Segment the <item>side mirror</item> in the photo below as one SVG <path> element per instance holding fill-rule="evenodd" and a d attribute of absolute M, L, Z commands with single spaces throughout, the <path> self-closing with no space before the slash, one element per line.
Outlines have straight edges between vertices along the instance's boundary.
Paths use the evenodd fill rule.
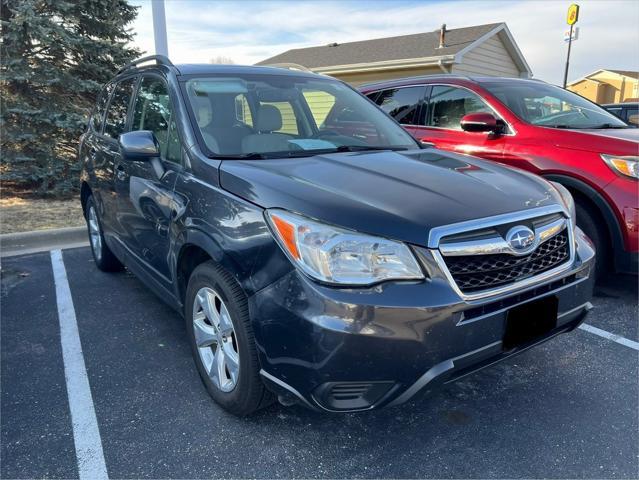
<path fill-rule="evenodd" d="M 464 115 L 460 121 L 462 130 L 469 132 L 487 132 L 500 133 L 503 128 L 493 114 L 482 112 L 477 112 Z"/>
<path fill-rule="evenodd" d="M 160 157 L 159 147 L 158 143 L 152 131 L 144 130 L 127 132 L 119 136 L 119 141 L 120 151 L 124 159 L 142 161 Z"/>

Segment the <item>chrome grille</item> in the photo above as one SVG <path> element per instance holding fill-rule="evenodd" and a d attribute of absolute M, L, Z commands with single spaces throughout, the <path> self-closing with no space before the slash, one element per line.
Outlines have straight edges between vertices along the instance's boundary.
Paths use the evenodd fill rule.
<path fill-rule="evenodd" d="M 460 296 L 466 300 L 473 300 L 502 294 L 532 286 L 546 280 L 556 280 L 555 275 L 559 275 L 570 267 L 574 254 L 572 226 L 569 214 L 561 205 L 548 205 L 527 210 L 460 222 L 433 228 L 429 232 L 428 245 L 439 268 Z M 512 233 L 531 229 L 534 233 L 533 243 L 523 247 Z"/>
<path fill-rule="evenodd" d="M 460 290 L 465 293 L 470 293 L 511 283 L 545 272 L 559 265 L 568 260 L 570 256 L 567 229 L 564 230 L 541 245 L 534 251 L 528 255 L 519 257 L 508 254 L 480 255 L 447 257 L 445 259 L 448 269 Z"/>

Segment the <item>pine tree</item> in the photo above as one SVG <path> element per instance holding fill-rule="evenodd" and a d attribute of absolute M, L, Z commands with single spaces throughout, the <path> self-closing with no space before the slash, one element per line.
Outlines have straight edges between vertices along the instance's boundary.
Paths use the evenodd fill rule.
<path fill-rule="evenodd" d="M 77 190 L 79 167 L 77 160 L 77 144 L 102 85 L 112 78 L 119 68 L 140 53 L 126 44 L 134 38 L 129 26 L 137 14 L 137 8 L 128 4 L 127 0 L 1 0 L 2 42 L 0 46 L 1 63 L 0 104 L 1 111 L 0 126 L 2 163 L 0 167 L 0 179 L 16 187 L 35 189 L 42 194 L 65 194 Z"/>

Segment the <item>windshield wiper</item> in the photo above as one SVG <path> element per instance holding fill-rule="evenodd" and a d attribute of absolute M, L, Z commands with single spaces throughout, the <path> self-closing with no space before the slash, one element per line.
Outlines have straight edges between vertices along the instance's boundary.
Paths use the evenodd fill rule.
<path fill-rule="evenodd" d="M 384 146 L 347 145 L 342 145 L 334 148 L 305 150 L 298 150 L 275 152 L 262 153 L 254 152 L 243 154 L 215 154 L 210 156 L 210 158 L 225 160 L 242 160 L 295 157 L 306 157 L 321 154 L 341 152 L 376 151 L 385 151 L 389 150 L 396 151 L 409 149 L 406 147 Z"/>
<path fill-rule="evenodd" d="M 566 124 L 547 125 L 539 124 L 539 126 L 561 129 L 585 130 L 594 129 L 621 129 L 632 128 L 628 126 L 615 125 L 608 123 L 593 126 L 575 125 L 564 125 Z"/>
<path fill-rule="evenodd" d="M 265 154 L 254 152 L 243 154 L 228 154 L 230 155 L 217 154 L 211 155 L 210 158 L 218 159 L 225 160 L 223 159 L 232 160 L 256 159 L 262 159 L 269 158 Z"/>
<path fill-rule="evenodd" d="M 605 123 L 597 126 L 591 127 L 589 128 L 596 129 L 623 129 L 630 128 L 629 126 L 623 125 L 614 125 L 609 123 Z"/>
<path fill-rule="evenodd" d="M 342 145 L 335 148 L 334 150 L 338 152 L 344 152 L 371 151 L 382 151 L 386 150 L 397 151 L 408 150 L 408 147 L 384 146 L 376 146 L 354 145 Z"/>

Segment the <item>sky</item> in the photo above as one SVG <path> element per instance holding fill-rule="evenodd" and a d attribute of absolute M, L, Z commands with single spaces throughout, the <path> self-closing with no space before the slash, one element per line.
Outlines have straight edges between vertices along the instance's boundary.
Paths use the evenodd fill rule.
<path fill-rule="evenodd" d="M 246 1 L 165 0 L 169 56 L 174 63 L 205 63 L 216 57 L 231 58 L 235 64 L 252 64 L 289 49 L 433 31 L 446 22 L 448 29 L 489 23 L 506 22 L 514 38 L 536 77 L 557 84 L 562 83 L 567 47 L 563 40 L 567 9 L 572 1 L 554 0 L 535 1 L 433 0 L 410 1 L 406 0 L 358 0 L 334 2 L 330 0 Z M 569 81 L 601 68 L 629 70 L 639 70 L 639 0 L 580 0 L 579 39 L 573 43 L 570 66 Z M 151 55 L 154 51 L 151 0 L 130 0 L 132 4 L 140 6 L 138 17 L 132 25 L 136 46 Z"/>

